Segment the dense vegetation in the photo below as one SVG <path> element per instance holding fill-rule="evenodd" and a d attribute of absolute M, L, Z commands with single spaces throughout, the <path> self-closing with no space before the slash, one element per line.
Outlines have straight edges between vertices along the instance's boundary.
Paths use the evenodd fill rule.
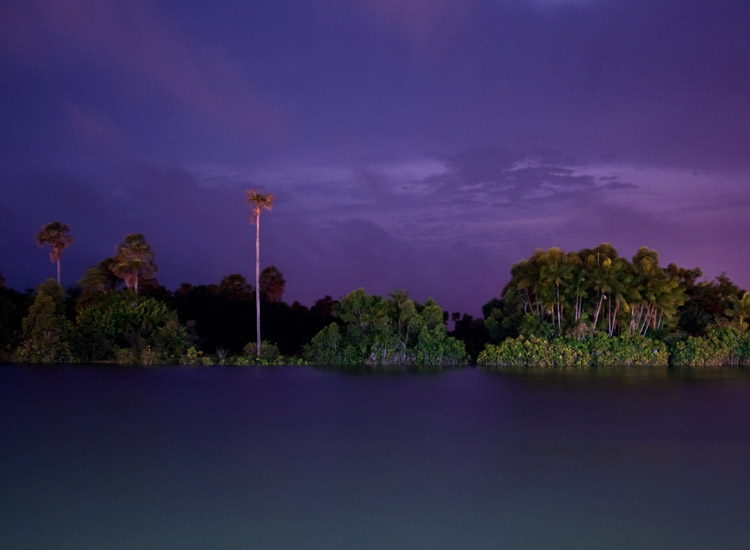
<path fill-rule="evenodd" d="M 331 365 L 460 365 L 472 361 L 489 368 L 526 366 L 557 367 L 750 365 L 750 295 L 722 275 L 713 281 L 700 281 L 702 270 L 659 265 L 658 253 L 643 246 L 629 261 L 608 244 L 567 254 L 558 248 L 540 250 L 512 267 L 511 278 L 500 295 L 483 306 L 483 320 L 455 313 L 449 316 L 432 298 L 419 305 L 398 289 L 386 299 L 357 289 L 338 301 L 326 295 L 311 307 L 283 302 L 285 280 L 279 269 L 271 265 L 256 274 L 256 287 L 239 274 L 228 275 L 216 284 L 194 286 L 185 282 L 173 293 L 158 284 L 155 254 L 142 234 L 129 234 L 116 249 L 116 254 L 87 269 L 76 286 L 63 290 L 53 278 L 41 284 L 35 292 L 20 293 L 6 288 L 0 274 L 0 360 L 42 363 L 73 362 L 109 362 L 127 364 L 235 364 L 300 362 Z M 51 247 L 50 258 L 60 270 L 61 253 L 72 241 L 68 227 L 56 222 L 45 226 L 36 241 Z M 262 343 L 257 339 L 261 322 L 264 330 Z M 454 331 L 446 330 L 450 318 Z"/>
<path fill-rule="evenodd" d="M 544 366 L 603 366 L 612 364 L 646 366 L 673 364 L 693 366 L 750 364 L 750 336 L 746 322 L 750 311 L 750 295 L 738 288 L 724 275 L 711 282 L 697 280 L 703 275 L 700 269 L 685 269 L 672 264 L 661 268 L 656 251 L 643 247 L 630 260 L 620 257 L 612 245 L 605 243 L 595 248 L 566 253 L 558 248 L 538 250 L 528 259 L 512 266 L 511 277 L 500 296 L 483 306 L 484 326 L 489 342 L 477 358 L 478 364 L 488 366 L 512 366 L 522 364 Z"/>
<path fill-rule="evenodd" d="M 410 364 L 421 365 L 459 365 L 466 361 L 466 353 L 463 343 L 447 335 L 443 311 L 432 298 L 421 306 L 410 300 L 405 291 L 395 291 L 388 300 L 379 296 L 366 294 L 361 288 L 350 293 L 335 305 L 333 312 L 337 320 L 318 333 L 306 349 L 306 354 L 311 362 L 319 364 L 348 365 L 364 364 L 377 366 Z"/>

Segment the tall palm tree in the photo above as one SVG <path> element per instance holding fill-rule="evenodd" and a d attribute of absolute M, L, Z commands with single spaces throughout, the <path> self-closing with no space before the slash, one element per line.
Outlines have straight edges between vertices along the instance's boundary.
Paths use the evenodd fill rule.
<path fill-rule="evenodd" d="M 259 247 L 259 238 L 260 214 L 263 209 L 271 210 L 272 205 L 275 197 L 273 194 L 264 194 L 257 190 L 252 189 L 246 191 L 247 197 L 247 203 L 251 206 L 250 221 L 255 222 L 256 230 L 256 252 L 255 256 L 256 272 L 255 284 L 256 294 L 256 355 L 260 357 L 261 347 L 260 314 L 260 293 L 259 280 L 260 276 Z"/>
<path fill-rule="evenodd" d="M 36 240 L 38 246 L 50 245 L 50 261 L 57 264 L 57 280 L 59 286 L 61 279 L 60 258 L 64 249 L 73 242 L 73 238 L 69 233 L 69 226 L 58 221 L 46 223 L 37 235 Z"/>
<path fill-rule="evenodd" d="M 139 281 L 153 279 L 158 269 L 154 261 L 154 253 L 150 244 L 146 242 L 145 237 L 140 233 L 126 235 L 125 240 L 117 247 L 117 254 L 110 266 L 113 273 L 125 281 L 126 287 L 133 288 L 136 296 L 138 295 Z"/>
<path fill-rule="evenodd" d="M 564 281 L 573 277 L 572 265 L 568 263 L 568 257 L 561 249 L 554 247 L 545 251 L 543 258 L 543 263 L 540 272 L 543 284 L 550 290 L 553 324 L 556 314 L 558 329 L 558 334 L 562 334 L 563 301 L 560 294 L 560 286 Z M 553 297 L 551 294 L 551 287 L 554 287 L 555 292 Z"/>

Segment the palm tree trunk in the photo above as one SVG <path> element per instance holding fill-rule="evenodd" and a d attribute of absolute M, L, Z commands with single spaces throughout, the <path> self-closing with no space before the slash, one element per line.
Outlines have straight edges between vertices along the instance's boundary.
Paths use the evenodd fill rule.
<path fill-rule="evenodd" d="M 59 257 L 56 262 L 57 264 L 57 280 L 58 286 L 61 286 L 61 273 L 60 262 Z"/>
<path fill-rule="evenodd" d="M 261 348 L 260 310 L 260 300 L 259 277 L 259 223 L 260 211 L 258 210 L 256 214 L 256 255 L 255 259 L 256 275 L 255 279 L 256 295 L 256 356 L 260 358 Z"/>
<path fill-rule="evenodd" d="M 602 304 L 604 297 L 604 292 L 601 292 L 600 297 L 600 299 L 597 306 L 594 317 L 594 322 L 593 327 L 596 328 L 598 322 L 598 318 L 600 314 Z"/>

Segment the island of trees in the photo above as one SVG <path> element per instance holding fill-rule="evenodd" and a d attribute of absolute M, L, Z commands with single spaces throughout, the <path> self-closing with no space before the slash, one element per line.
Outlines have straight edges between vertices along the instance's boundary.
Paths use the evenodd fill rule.
<path fill-rule="evenodd" d="M 499 295 L 484 305 L 482 318 L 443 311 L 433 299 L 417 304 L 401 289 L 385 297 L 368 294 L 360 287 L 337 301 L 326 295 L 310 307 L 283 301 L 286 280 L 275 265 L 260 269 L 259 248 L 260 211 L 271 207 L 274 196 L 248 190 L 251 218 L 256 230 L 256 278 L 253 286 L 241 274 L 229 274 L 212 285 L 183 284 L 172 292 L 158 284 L 156 255 L 142 233 L 126 235 L 112 256 L 89 268 L 75 285 L 63 290 L 59 278 L 62 253 L 73 241 L 69 227 L 57 221 L 45 225 L 37 236 L 37 244 L 50 247 L 50 260 L 55 264 L 57 277 L 43 282 L 36 290 L 23 293 L 7 288 L 0 274 L 0 361 L 39 363 L 198 364 L 274 364 L 297 363 L 378 367 L 401 366 L 456 366 L 475 363 L 488 368 L 530 366 L 553 367 L 750 365 L 750 295 L 723 276 L 703 282 L 700 268 L 686 269 L 672 264 L 660 267 L 658 253 L 644 246 L 629 260 L 608 243 L 574 252 L 553 248 L 537 251 L 512 267 L 511 278 Z"/>

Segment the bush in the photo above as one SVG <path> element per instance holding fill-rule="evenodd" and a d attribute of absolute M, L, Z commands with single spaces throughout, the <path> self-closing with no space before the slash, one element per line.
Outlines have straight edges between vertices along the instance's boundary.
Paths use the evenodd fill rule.
<path fill-rule="evenodd" d="M 257 355 L 257 342 L 251 342 L 245 345 L 243 349 L 243 355 L 247 357 L 250 362 L 261 362 L 265 364 L 271 364 L 282 357 L 276 344 L 266 341 L 261 341 L 261 353 L 259 357 Z"/>
<path fill-rule="evenodd" d="M 498 345 L 487 344 L 477 360 L 479 366 L 499 367 L 584 368 L 589 367 L 626 366 L 649 367 L 666 366 L 668 362 L 667 347 L 661 342 L 638 335 L 629 335 L 611 338 L 600 333 L 584 341 L 567 338 L 557 338 L 547 340 L 534 336 L 524 336 L 508 339 Z"/>
<path fill-rule="evenodd" d="M 705 336 L 697 337 L 689 337 L 682 341 L 676 342 L 673 347 L 670 364 L 677 366 L 689 366 L 694 367 L 750 365 L 750 334 L 736 327 L 712 327 Z"/>
<path fill-rule="evenodd" d="M 64 311 L 64 292 L 54 279 L 50 279 L 40 285 L 33 303 L 30 308 L 27 315 L 22 321 L 22 343 L 16 351 L 15 358 L 21 362 L 44 363 L 58 363 L 72 360 L 70 345 L 72 326 L 65 316 Z"/>
<path fill-rule="evenodd" d="M 662 342 L 645 336 L 628 334 L 617 337 L 608 337 L 601 332 L 586 341 L 591 354 L 592 366 L 603 367 L 619 366 L 642 367 L 666 367 L 669 362 L 669 355 L 666 345 Z"/>
<path fill-rule="evenodd" d="M 137 364 L 172 363 L 182 362 L 190 344 L 190 337 L 186 328 L 179 321 L 176 313 L 163 302 L 148 297 L 134 303 L 132 294 L 125 292 L 96 303 L 82 310 L 77 317 L 77 354 L 81 359 L 89 361 L 103 361 L 114 360 L 119 363 Z"/>
<path fill-rule="evenodd" d="M 522 367 L 529 366 L 545 368 L 562 367 L 573 367 L 578 368 L 590 366 L 590 354 L 584 343 L 569 339 L 558 338 L 548 341 L 533 335 L 528 337 L 523 336 L 508 339 L 497 345 L 488 344 L 478 357 L 478 364 L 482 366 L 507 367 Z"/>

